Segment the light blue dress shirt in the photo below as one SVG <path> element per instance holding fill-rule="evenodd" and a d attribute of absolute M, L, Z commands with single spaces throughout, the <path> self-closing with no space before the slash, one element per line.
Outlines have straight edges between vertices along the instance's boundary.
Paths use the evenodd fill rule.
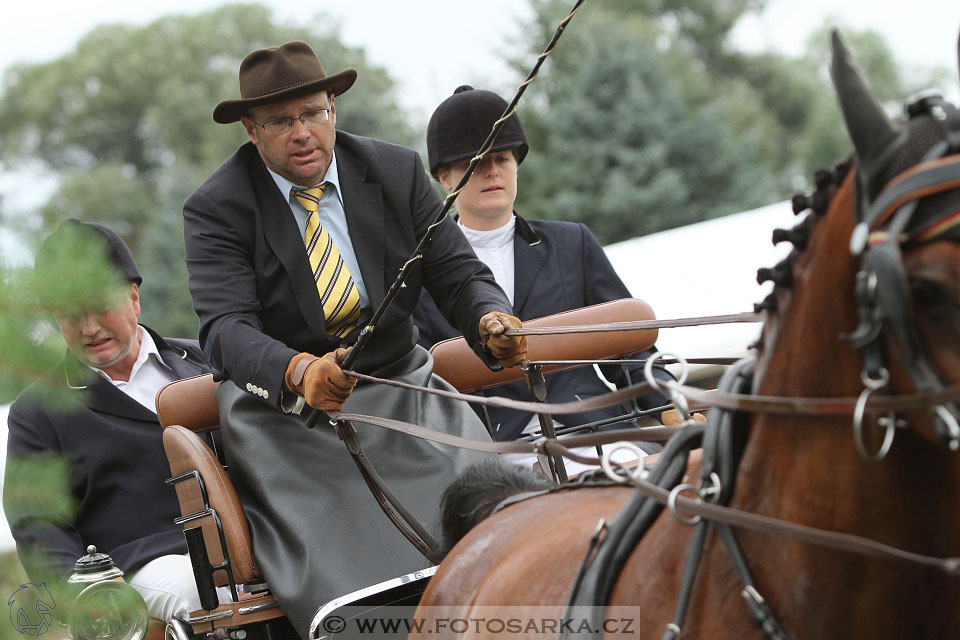
<path fill-rule="evenodd" d="M 362 308 L 369 308 L 370 304 L 348 230 L 343 199 L 339 183 L 336 157 L 335 153 L 325 176 L 321 182 L 329 182 L 319 203 L 318 212 L 320 222 L 327 230 L 351 274 L 358 292 Z M 305 239 L 305 231 L 308 213 L 300 203 L 290 195 L 293 188 L 302 189 L 302 185 L 297 185 L 268 168 L 269 172 L 281 193 L 285 198 L 296 221 L 301 237 Z"/>

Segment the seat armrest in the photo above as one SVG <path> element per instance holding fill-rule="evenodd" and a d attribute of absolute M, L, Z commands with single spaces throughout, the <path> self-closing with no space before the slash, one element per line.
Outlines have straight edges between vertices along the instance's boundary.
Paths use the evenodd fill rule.
<path fill-rule="evenodd" d="M 658 334 L 656 329 L 553 335 L 528 335 L 528 360 L 533 361 L 560 360 L 602 360 L 623 357 L 648 349 L 655 344 Z M 497 372 L 490 371 L 472 351 L 462 336 L 437 343 L 430 350 L 434 360 L 434 373 L 465 393 L 497 386 L 525 378 L 525 372 L 518 367 L 513 367 Z M 524 328 L 535 328 L 605 324 L 620 322 L 654 320 L 655 316 L 650 306 L 643 301 L 627 298 L 585 307 L 523 322 Z M 543 368 L 544 373 L 552 372 L 584 365 L 550 365 Z"/>
<path fill-rule="evenodd" d="M 219 428 L 219 410 L 215 395 L 215 391 L 220 382 L 214 382 L 212 374 L 204 374 L 168 383 L 159 390 L 155 400 L 159 422 L 165 428 L 176 424 L 198 433 Z"/>

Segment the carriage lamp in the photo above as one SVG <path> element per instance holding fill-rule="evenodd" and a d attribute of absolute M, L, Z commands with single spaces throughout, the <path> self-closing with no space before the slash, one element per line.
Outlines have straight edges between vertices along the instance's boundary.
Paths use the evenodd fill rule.
<path fill-rule="evenodd" d="M 147 634 L 149 619 L 145 602 L 142 597 L 134 588 L 123 581 L 123 571 L 118 568 L 108 554 L 98 553 L 95 546 L 89 545 L 86 555 L 76 561 L 73 574 L 68 578 L 68 583 L 75 584 L 82 589 L 71 605 L 67 620 L 70 638 L 74 640 L 142 640 Z"/>

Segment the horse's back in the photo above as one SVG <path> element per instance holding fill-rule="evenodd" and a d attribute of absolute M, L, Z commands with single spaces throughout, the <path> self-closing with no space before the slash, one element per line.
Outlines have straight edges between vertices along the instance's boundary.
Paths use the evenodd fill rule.
<path fill-rule="evenodd" d="M 529 499 L 507 507 L 480 523 L 452 549 L 431 581 L 420 603 L 422 613 L 429 617 L 437 613 L 429 611 L 430 606 L 450 608 L 442 614 L 463 613 L 478 607 L 520 606 L 547 603 L 560 614 L 599 521 L 612 519 L 632 493 L 631 489 L 619 487 L 585 487 L 559 491 Z"/>

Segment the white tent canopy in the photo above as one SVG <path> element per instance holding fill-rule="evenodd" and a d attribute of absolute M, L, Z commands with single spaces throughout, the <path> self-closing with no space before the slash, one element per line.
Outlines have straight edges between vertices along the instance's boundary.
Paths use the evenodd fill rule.
<path fill-rule="evenodd" d="M 607 246 L 605 250 L 614 267 L 634 296 L 649 303 L 659 319 L 670 319 L 750 312 L 771 290 L 771 284 L 757 285 L 756 272 L 759 267 L 770 267 L 785 257 L 790 248 L 785 243 L 775 247 L 771 239 L 774 228 L 790 228 L 797 223 L 789 202 L 781 202 L 757 209 L 637 238 Z M 659 350 L 687 357 L 742 356 L 759 335 L 759 323 L 661 329 L 657 343 Z"/>

